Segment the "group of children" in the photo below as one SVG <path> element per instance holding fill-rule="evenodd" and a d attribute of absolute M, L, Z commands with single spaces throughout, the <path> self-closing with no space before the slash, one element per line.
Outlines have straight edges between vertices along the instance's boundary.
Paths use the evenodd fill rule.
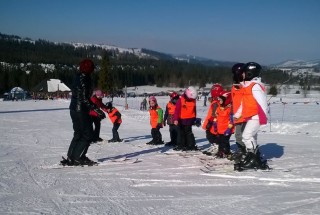
<path fill-rule="evenodd" d="M 211 95 L 209 108 L 206 117 L 203 122 L 202 127 L 205 131 L 207 140 L 211 143 L 211 147 L 207 150 L 203 152 L 208 155 L 213 155 L 218 158 L 227 158 L 235 161 L 235 170 L 241 170 L 245 168 L 267 168 L 266 162 L 262 162 L 257 143 L 257 135 L 260 125 L 266 124 L 267 103 L 265 89 L 259 77 L 261 68 L 259 64 L 252 62 L 247 63 L 237 63 L 232 67 L 233 81 L 233 85 L 231 91 L 226 91 L 221 84 L 214 84 L 211 89 L 210 93 Z M 181 96 L 175 92 L 170 93 L 170 101 L 166 104 L 165 114 L 158 104 L 155 96 L 149 96 L 149 110 L 152 140 L 146 144 L 153 145 L 157 145 L 164 144 L 160 130 L 164 126 L 169 125 L 170 138 L 172 140 L 165 145 L 172 146 L 174 150 L 188 151 L 193 150 L 198 150 L 192 130 L 193 125 L 201 126 L 201 122 L 197 117 L 196 105 L 197 91 L 194 87 L 189 86 Z M 107 113 L 113 125 L 112 133 L 114 137 L 108 142 L 121 142 L 118 131 L 122 121 L 120 112 L 109 101 L 105 106 L 102 102 L 102 92 L 97 89 L 91 99 L 95 105 Z M 94 142 L 103 140 L 99 137 L 100 129 L 100 124 L 103 117 L 97 116 L 95 112 L 90 112 L 95 127 L 94 132 Z M 230 146 L 230 136 L 235 133 L 237 149 L 234 153 L 231 153 Z"/>
<path fill-rule="evenodd" d="M 266 161 L 262 161 L 257 143 L 257 134 L 260 126 L 267 123 L 267 102 L 265 88 L 260 77 L 261 66 L 253 61 L 248 63 L 237 63 L 232 67 L 233 81 L 233 85 L 231 91 L 227 91 L 219 84 L 214 84 L 211 89 L 210 104 L 207 115 L 202 125 L 206 133 L 206 137 L 212 146 L 204 153 L 208 155 L 213 155 L 218 158 L 227 158 L 235 162 L 234 169 L 238 171 L 249 168 L 262 169 L 268 168 Z M 180 97 L 176 92 L 171 93 L 170 100 L 166 106 L 164 118 L 162 121 L 162 111 L 153 96 L 149 98 L 150 110 L 150 121 L 152 128 L 152 141 L 146 144 L 162 144 L 160 129 L 168 123 L 171 141 L 165 145 L 174 146 L 173 150 L 181 150 L 185 151 L 194 150 L 198 150 L 196 146 L 195 139 L 192 130 L 192 125 L 199 125 L 199 120 L 196 116 L 196 104 L 197 92 L 194 87 L 188 87 Z M 235 133 L 237 149 L 234 153 L 231 153 L 230 146 L 230 136 Z"/>

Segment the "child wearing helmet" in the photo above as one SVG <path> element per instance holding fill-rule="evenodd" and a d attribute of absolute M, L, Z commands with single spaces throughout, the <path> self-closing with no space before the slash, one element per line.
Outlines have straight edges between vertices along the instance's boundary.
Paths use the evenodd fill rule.
<path fill-rule="evenodd" d="M 242 140 L 245 146 L 245 151 L 243 156 L 239 157 L 236 161 L 235 166 L 235 170 L 240 170 L 248 168 L 259 168 L 263 169 L 267 168 L 266 161 L 261 160 L 260 154 L 257 143 L 257 134 L 260 126 L 267 123 L 267 102 L 265 89 L 264 85 L 261 81 L 260 74 L 261 69 L 262 69 L 260 65 L 254 62 L 249 62 L 242 66 L 239 72 L 238 76 L 242 90 L 242 98 L 239 107 L 235 110 L 234 115 L 234 120 L 242 120 L 245 124 L 242 134 Z"/>
<path fill-rule="evenodd" d="M 230 154 L 230 138 L 234 131 L 233 119 L 232 112 L 232 106 L 231 108 L 232 102 L 231 93 L 223 90 L 218 98 L 219 102 L 219 106 L 216 111 L 217 125 L 217 135 L 218 151 L 216 155 L 217 158 L 229 158 Z"/>
<path fill-rule="evenodd" d="M 91 111 L 89 113 L 92 119 L 94 125 L 93 136 L 93 142 L 100 142 L 104 140 L 100 137 L 101 119 L 102 121 L 105 117 L 105 115 L 103 112 L 100 114 L 99 114 L 93 110 L 89 110 Z M 98 89 L 94 91 L 93 94 L 90 99 L 92 103 L 96 105 L 99 109 L 101 109 L 105 111 L 106 106 L 102 103 L 103 94 L 101 90 Z"/>
<path fill-rule="evenodd" d="M 157 145 L 165 143 L 162 140 L 162 136 L 159 129 L 163 127 L 163 111 L 159 106 L 155 97 L 154 96 L 150 96 L 149 99 L 149 106 L 150 120 L 151 130 L 152 140 L 146 144 L 151 145 Z"/>
<path fill-rule="evenodd" d="M 243 89 L 241 85 L 240 86 L 240 81 L 242 78 L 241 68 L 246 64 L 242 63 L 237 63 L 235 64 L 234 64 L 231 70 L 233 75 L 233 84 L 231 89 L 232 103 L 232 110 L 234 114 L 239 108 L 241 104 L 243 95 Z M 245 145 L 242 140 L 242 131 L 243 131 L 245 127 L 245 123 L 242 117 L 238 118 L 234 118 L 235 134 L 235 139 L 237 147 L 237 149 L 233 154 L 231 160 L 238 159 L 239 156 L 240 158 L 244 152 L 245 154 L 245 149 L 246 149 Z"/>
<path fill-rule="evenodd" d="M 193 87 L 191 86 L 186 89 L 184 93 L 179 99 L 176 104 L 176 107 L 174 115 L 174 124 L 179 127 L 179 133 L 177 145 L 174 149 L 175 150 L 198 150 L 196 146 L 195 139 L 194 135 L 192 131 L 192 124 L 193 126 L 196 120 L 196 108 L 197 90 Z"/>
<path fill-rule="evenodd" d="M 217 121 L 216 112 L 220 104 L 218 98 L 218 97 L 223 90 L 223 87 L 219 84 L 217 83 L 212 86 L 210 93 L 211 93 L 211 100 L 207 115 L 205 119 L 202 127 L 206 132 L 206 137 L 209 142 L 211 146 L 208 150 L 204 151 L 203 152 L 203 153 L 208 155 L 212 155 L 216 152 L 217 148 L 218 147 L 214 144 L 217 144 Z"/>
<path fill-rule="evenodd" d="M 122 140 L 119 136 L 118 130 L 122 122 L 121 115 L 117 108 L 113 107 L 112 102 L 108 102 L 107 104 L 106 102 L 106 111 L 111 122 L 113 124 L 112 133 L 113 136 L 112 139 L 108 140 L 108 142 L 121 142 Z"/>
<path fill-rule="evenodd" d="M 178 132 L 179 132 L 178 128 L 174 123 L 174 118 L 173 120 L 175 110 L 176 108 L 176 102 L 178 101 L 179 97 L 178 93 L 174 92 L 173 91 L 170 95 L 170 101 L 167 103 L 165 112 L 164 117 L 164 125 L 165 127 L 167 123 L 169 125 L 169 129 L 170 137 L 171 141 L 167 143 L 166 142 L 166 146 L 176 146 L 177 144 Z"/>

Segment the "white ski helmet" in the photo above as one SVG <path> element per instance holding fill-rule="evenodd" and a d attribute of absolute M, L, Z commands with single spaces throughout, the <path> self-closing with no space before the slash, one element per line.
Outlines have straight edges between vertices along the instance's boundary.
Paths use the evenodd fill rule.
<path fill-rule="evenodd" d="M 197 91 L 193 86 L 189 86 L 185 91 L 186 96 L 190 99 L 196 99 L 198 94 L 197 95 Z"/>

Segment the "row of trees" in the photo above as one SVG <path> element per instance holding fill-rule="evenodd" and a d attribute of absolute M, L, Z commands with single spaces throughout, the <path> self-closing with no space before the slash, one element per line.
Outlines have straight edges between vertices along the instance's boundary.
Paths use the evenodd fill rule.
<path fill-rule="evenodd" d="M 19 37 L 0 34 L 0 93 L 8 92 L 12 87 L 19 86 L 29 91 L 44 79 L 56 78 L 62 80 L 67 86 L 71 86 L 74 73 L 77 72 L 77 64 L 84 58 L 89 58 L 93 59 L 97 67 L 93 77 L 93 85 L 102 89 L 108 92 L 114 92 L 121 89 L 125 86 L 154 85 L 155 84 L 160 87 L 165 86 L 183 87 L 190 85 L 205 86 L 206 83 L 213 83 L 217 82 L 227 85 L 232 84 L 232 76 L 229 67 L 224 67 L 210 66 L 197 63 L 189 63 L 172 59 L 166 55 L 162 58 L 160 54 L 153 58 L 141 58 L 129 53 L 121 53 L 116 51 L 107 51 L 95 46 L 83 48 L 76 48 L 69 44 L 58 44 L 42 40 L 38 40 L 33 42 L 28 39 L 23 39 Z M 289 81 L 288 83 L 298 83 L 298 78 L 284 72 L 272 70 L 262 72 L 263 81 L 272 85 Z M 40 64 L 54 64 L 55 70 L 45 70 Z"/>

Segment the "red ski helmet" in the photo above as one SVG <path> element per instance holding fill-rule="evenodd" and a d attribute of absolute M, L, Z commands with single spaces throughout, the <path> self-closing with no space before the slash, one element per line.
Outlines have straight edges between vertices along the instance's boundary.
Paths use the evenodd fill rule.
<path fill-rule="evenodd" d="M 94 70 L 94 64 L 92 60 L 88 59 L 83 59 L 80 63 L 80 72 L 87 75 L 92 73 Z"/>
<path fill-rule="evenodd" d="M 218 97 L 223 90 L 223 87 L 221 86 L 222 85 L 217 83 L 213 85 L 211 89 L 211 97 L 214 98 Z"/>
<path fill-rule="evenodd" d="M 173 91 L 170 95 L 170 99 L 172 99 L 179 98 L 179 97 L 178 93 L 174 92 Z"/>
<path fill-rule="evenodd" d="M 232 99 L 231 92 L 226 91 L 222 91 L 220 94 L 219 98 L 223 101 L 222 105 L 225 106 L 229 105 L 230 103 L 231 105 Z"/>

